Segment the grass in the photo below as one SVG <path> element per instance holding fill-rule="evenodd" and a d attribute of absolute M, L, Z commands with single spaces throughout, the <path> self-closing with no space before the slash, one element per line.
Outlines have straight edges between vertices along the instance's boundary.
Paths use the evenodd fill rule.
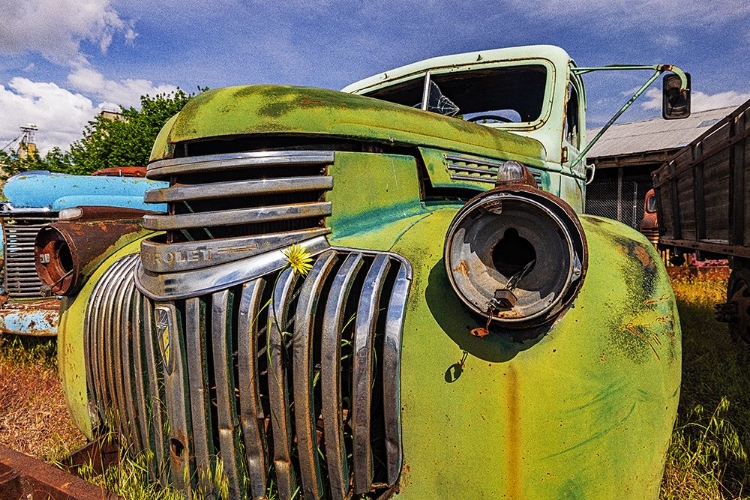
<path fill-rule="evenodd" d="M 60 460 L 85 443 L 85 438 L 71 421 L 57 374 L 56 353 L 56 342 L 54 338 L 41 338 L 0 336 L 0 421 L 0 444 L 34 457 L 51 461 Z"/>
<path fill-rule="evenodd" d="M 750 351 L 746 346 L 738 346 L 731 340 L 727 324 L 715 322 L 712 305 L 725 301 L 726 281 L 718 280 L 682 278 L 673 282 L 683 329 L 683 376 L 678 416 L 668 454 L 661 492 L 661 499 L 750 499 L 750 487 L 747 483 L 750 470 L 746 452 L 750 447 Z"/>

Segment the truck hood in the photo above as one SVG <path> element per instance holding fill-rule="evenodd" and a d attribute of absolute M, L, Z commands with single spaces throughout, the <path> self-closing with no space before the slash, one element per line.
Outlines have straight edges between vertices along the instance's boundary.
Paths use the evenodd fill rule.
<path fill-rule="evenodd" d="M 171 119 L 162 129 L 152 149 L 151 161 L 170 158 L 173 151 L 172 144 L 189 141 L 263 134 L 276 135 L 331 136 L 344 139 L 386 143 L 401 146 L 418 145 L 505 159 L 515 159 L 528 165 L 542 166 L 546 151 L 539 141 L 446 116 L 366 97 L 324 89 L 268 85 L 253 85 L 222 88 L 201 93 L 190 100 L 180 113 Z"/>

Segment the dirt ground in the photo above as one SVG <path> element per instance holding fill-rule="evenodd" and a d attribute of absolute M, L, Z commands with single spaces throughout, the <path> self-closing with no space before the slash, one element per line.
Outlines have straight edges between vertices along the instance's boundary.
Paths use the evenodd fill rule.
<path fill-rule="evenodd" d="M 16 364 L 0 357 L 0 444 L 31 456 L 49 461 L 60 460 L 85 443 L 85 438 L 72 423 L 64 398 L 60 381 L 54 368 L 37 366 L 32 364 Z"/>

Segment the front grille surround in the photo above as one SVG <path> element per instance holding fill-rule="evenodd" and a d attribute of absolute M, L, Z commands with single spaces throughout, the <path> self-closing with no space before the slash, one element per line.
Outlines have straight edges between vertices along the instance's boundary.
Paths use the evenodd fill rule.
<path fill-rule="evenodd" d="M 291 498 L 299 485 L 304 498 L 347 498 L 353 494 L 377 495 L 396 484 L 401 468 L 400 401 L 400 356 L 402 328 L 412 271 L 408 262 L 397 254 L 330 247 L 316 256 L 311 272 L 304 278 L 287 267 L 223 288 L 183 299 L 155 300 L 141 293 L 135 285 L 139 258 L 135 254 L 116 261 L 97 283 L 90 300 L 84 329 L 90 402 L 102 426 L 117 427 L 136 452 L 153 451 L 152 476 L 190 493 L 207 493 L 213 486 L 206 479 L 221 459 L 232 497 L 265 498 L 272 482 L 279 498 Z"/>

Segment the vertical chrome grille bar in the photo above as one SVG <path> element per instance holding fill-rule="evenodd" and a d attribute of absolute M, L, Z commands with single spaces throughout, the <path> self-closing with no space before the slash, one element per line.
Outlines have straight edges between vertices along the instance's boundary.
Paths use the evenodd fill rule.
<path fill-rule="evenodd" d="M 297 451 L 304 496 L 307 499 L 319 499 L 323 494 L 323 489 L 315 428 L 317 419 L 314 400 L 313 339 L 315 323 L 315 316 L 319 298 L 327 278 L 338 258 L 333 250 L 319 256 L 306 278 L 301 288 L 297 304 L 293 342 L 293 357 L 292 364 L 294 368 L 293 387 L 295 410 L 295 428 L 297 439 Z"/>
<path fill-rule="evenodd" d="M 402 333 L 407 299 L 410 286 L 410 269 L 402 262 L 397 274 L 389 302 L 386 319 L 383 359 L 383 395 L 387 475 L 387 481 L 389 485 L 394 485 L 398 479 L 402 465 L 401 438 L 400 383 L 400 372 Z"/>
<path fill-rule="evenodd" d="M 361 253 L 350 253 L 333 279 L 324 314 L 321 351 L 321 367 L 322 411 L 324 422 L 324 432 L 326 443 L 326 455 L 332 498 L 336 500 L 343 500 L 348 497 L 350 475 L 344 438 L 341 379 L 341 343 L 345 320 L 345 307 L 355 280 L 364 262 Z"/>
<path fill-rule="evenodd" d="M 86 361 L 89 367 L 86 374 L 87 378 L 88 393 L 92 396 L 98 410 L 105 409 L 102 392 L 104 389 L 102 370 L 104 366 L 99 357 L 99 344 L 100 338 L 98 326 L 98 320 L 101 313 L 99 306 L 102 296 L 98 285 L 94 291 L 92 297 L 89 302 L 85 326 L 86 332 L 84 345 Z"/>
<path fill-rule="evenodd" d="M 239 438 L 237 434 L 238 420 L 235 398 L 235 386 L 233 364 L 232 323 L 232 298 L 228 290 L 212 293 L 212 301 L 211 330 L 213 349 L 214 372 L 216 380 L 216 391 L 218 416 L 219 446 L 228 482 L 230 498 L 240 498 L 242 494 L 239 477 L 242 470 L 241 463 L 237 451 L 239 447 Z"/>
<path fill-rule="evenodd" d="M 144 329 L 143 308 L 143 299 L 140 293 L 135 293 L 132 309 L 132 314 L 134 329 L 132 333 L 133 339 L 132 343 L 133 349 L 132 357 L 134 372 L 135 387 L 137 410 L 137 424 L 140 428 L 144 449 L 153 449 L 153 441 L 152 434 L 149 430 L 149 424 L 151 420 L 148 414 L 147 405 L 147 394 L 146 381 L 144 378 L 144 372 L 147 368 L 147 363 L 144 356 L 144 337 L 143 333 Z M 149 470 L 153 480 L 157 479 L 157 475 L 155 465 L 152 460 Z"/>
<path fill-rule="evenodd" d="M 266 478 L 267 448 L 264 426 L 264 413 L 260 402 L 258 364 L 258 327 L 263 306 L 261 302 L 266 283 L 265 279 L 258 279 L 244 285 L 239 309 L 238 330 L 238 357 L 240 404 L 240 419 L 245 445 L 251 497 L 258 500 L 266 498 L 267 482 Z"/>
<path fill-rule="evenodd" d="M 164 437 L 164 417 L 162 408 L 163 402 L 160 386 L 161 374 L 156 361 L 156 345 L 153 303 L 147 299 L 142 300 L 143 308 L 143 327 L 148 380 L 149 400 L 151 404 L 151 420 L 153 427 L 155 457 L 156 461 L 155 466 L 160 482 L 165 487 L 168 483 L 166 458 L 170 452 L 165 450 L 166 443 Z"/>
<path fill-rule="evenodd" d="M 117 297 L 116 292 L 123 278 L 123 271 L 128 263 L 127 259 L 121 259 L 114 264 L 110 275 L 110 279 L 103 292 L 102 314 L 100 318 L 100 327 L 99 332 L 103 333 L 100 343 L 102 359 L 105 360 L 105 371 L 106 387 L 105 396 L 107 400 L 107 414 L 105 418 L 105 426 L 116 424 L 121 432 L 124 425 L 122 421 L 124 415 L 118 414 L 124 406 L 121 397 L 123 393 L 116 388 L 121 387 L 121 381 L 118 380 L 116 367 L 119 363 L 118 353 L 119 349 L 114 348 L 120 344 L 115 339 L 112 317 L 114 313 L 114 301 Z"/>
<path fill-rule="evenodd" d="M 286 268 L 280 275 L 273 294 L 269 316 L 269 346 L 270 356 L 268 374 L 268 387 L 273 437 L 273 457 L 280 500 L 290 500 L 296 489 L 296 480 L 294 470 L 291 462 L 292 440 L 291 418 L 289 405 L 288 384 L 286 377 L 285 362 L 285 344 L 282 332 L 285 332 L 291 297 L 298 275 L 290 268 Z"/>
<path fill-rule="evenodd" d="M 126 288 L 131 281 L 127 279 L 135 266 L 135 262 L 130 259 L 122 259 L 124 264 L 116 277 L 111 297 L 112 314 L 109 323 L 111 330 L 110 334 L 112 350 L 111 363 L 113 369 L 115 384 L 114 390 L 117 396 L 118 404 L 116 408 L 117 413 L 116 418 L 120 430 L 124 436 L 130 436 L 129 426 L 126 420 L 130 418 L 128 411 L 128 397 L 126 399 L 124 369 L 129 369 L 129 365 L 123 365 L 122 359 L 123 315 L 123 302 Z"/>
<path fill-rule="evenodd" d="M 354 374 L 353 395 L 353 415 L 352 419 L 353 435 L 354 488 L 355 495 L 368 493 L 372 484 L 373 474 L 372 454 L 370 437 L 371 417 L 372 383 L 374 364 L 373 358 L 375 329 L 377 324 L 380 298 L 386 275 L 390 265 L 389 256 L 380 253 L 375 259 L 366 277 L 358 307 L 355 325 L 353 369 Z"/>
<path fill-rule="evenodd" d="M 132 276 L 133 265 L 127 277 L 126 286 L 121 298 L 119 307 L 120 327 L 119 338 L 121 345 L 121 356 L 118 361 L 122 363 L 123 380 L 127 415 L 129 425 L 125 426 L 131 438 L 129 442 L 133 444 L 137 454 L 144 452 L 143 440 L 139 433 L 140 427 L 131 423 L 137 422 L 137 417 L 133 378 L 133 351 L 132 344 L 134 336 L 132 326 L 132 304 L 135 286 Z"/>
<path fill-rule="evenodd" d="M 188 387 L 185 365 L 185 342 L 178 312 L 174 303 L 157 303 L 154 307 L 154 311 L 156 323 L 156 341 L 160 348 L 163 370 L 166 410 L 169 426 L 169 445 L 172 480 L 178 489 L 185 490 L 189 487 L 191 475 L 190 464 L 191 449 L 189 437 L 191 430 L 190 416 L 188 410 L 190 406 L 190 393 Z"/>
<path fill-rule="evenodd" d="M 97 369 L 94 375 L 96 383 L 95 387 L 98 404 L 102 418 L 106 420 L 107 416 L 103 413 L 108 409 L 112 407 L 108 392 L 109 385 L 106 372 L 108 364 L 105 357 L 105 343 L 108 339 L 103 334 L 106 322 L 108 318 L 104 310 L 106 302 L 106 291 L 113 280 L 113 276 L 118 267 L 116 263 L 103 277 L 100 283 L 97 287 L 92 304 L 93 315 L 92 320 L 93 326 L 89 329 L 92 333 L 91 340 L 91 344 L 92 350 L 90 354 L 95 357 Z"/>
<path fill-rule="evenodd" d="M 186 301 L 185 310 L 186 355 L 187 359 L 190 394 L 190 408 L 191 412 L 193 451 L 195 455 L 195 464 L 198 486 L 203 493 L 207 494 L 211 491 L 213 486 L 209 476 L 212 469 L 212 458 L 215 454 L 212 437 L 214 433 L 212 429 L 206 342 L 206 321 L 204 305 L 200 298 L 191 298 Z"/>

